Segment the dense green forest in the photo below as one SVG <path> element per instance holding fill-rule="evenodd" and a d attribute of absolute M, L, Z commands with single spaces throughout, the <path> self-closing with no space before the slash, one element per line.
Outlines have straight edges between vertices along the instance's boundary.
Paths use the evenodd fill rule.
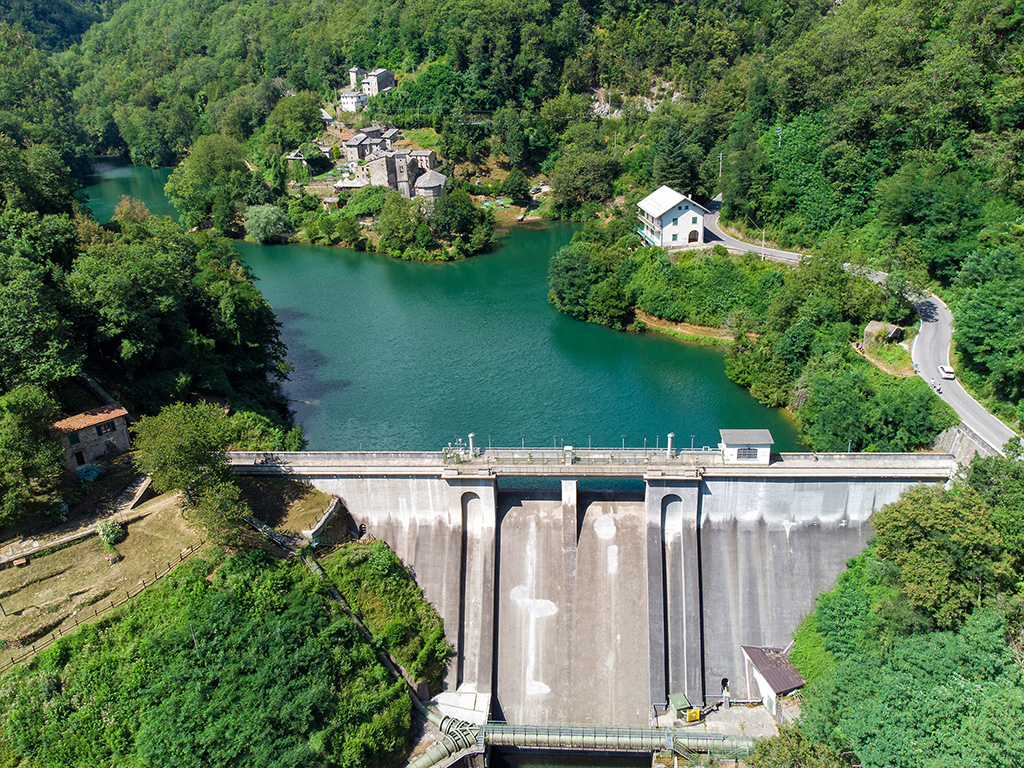
<path fill-rule="evenodd" d="M 835 589 L 819 596 L 815 610 L 798 629 L 791 656 L 810 684 L 802 692 L 801 716 L 794 728 L 759 746 L 752 768 L 833 768 L 856 765 L 866 768 L 914 768 L 918 766 L 969 765 L 987 768 L 1018 766 L 1024 759 L 1021 724 L 1024 717 L 1024 632 L 1021 585 L 1024 551 L 1020 510 L 1024 504 L 1024 474 L 1019 441 L 1004 457 L 976 458 L 964 475 L 948 489 L 919 486 L 871 516 L 878 537 L 864 553 L 850 561 Z"/>
<path fill-rule="evenodd" d="M 32 35 L 38 47 L 45 51 L 62 50 L 80 41 L 82 34 L 93 25 L 109 18 L 123 0 L 0 0 L 0 18 L 8 24 Z"/>
<path fill-rule="evenodd" d="M 0 764 L 25 768 L 61 765 L 92 766 L 295 766 L 326 765 L 355 768 L 397 764 L 406 753 L 411 704 L 403 681 L 393 681 L 353 622 L 326 597 L 321 583 L 297 561 L 273 560 L 259 550 L 225 558 L 215 552 L 203 559 L 187 561 L 115 614 L 80 630 L 0 679 Z M 386 579 L 410 579 L 403 569 L 372 574 L 362 589 L 371 594 Z"/>
<path fill-rule="evenodd" d="M 97 226 L 76 194 L 81 181 L 71 174 L 88 168 L 87 146 L 75 129 L 68 87 L 58 69 L 23 36 L 0 23 L 0 313 L 0 430 L 2 491 L 0 525 L 7 525 L 35 507 L 45 509 L 58 499 L 52 493 L 60 480 L 59 447 L 50 427 L 64 409 L 81 409 L 81 397 L 68 396 L 79 373 L 90 373 L 134 414 L 154 413 L 170 402 L 201 396 L 226 401 L 234 410 L 270 420 L 270 427 L 284 427 L 289 416 L 279 383 L 288 374 L 277 320 L 230 242 L 202 233 L 186 233 L 170 219 L 151 216 L 143 205 L 128 200 L 119 206 L 110 225 Z"/>

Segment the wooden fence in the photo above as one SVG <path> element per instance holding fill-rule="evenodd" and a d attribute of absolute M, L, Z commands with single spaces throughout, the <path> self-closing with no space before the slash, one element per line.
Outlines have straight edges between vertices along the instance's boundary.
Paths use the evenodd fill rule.
<path fill-rule="evenodd" d="M 190 545 L 178 555 L 176 560 L 167 562 L 165 568 L 154 572 L 151 579 L 141 578 L 141 583 L 133 589 L 129 588 L 107 596 L 97 603 L 85 607 L 73 616 L 74 625 L 56 629 L 35 640 L 31 644 L 20 646 L 25 650 L 20 654 L 0 661 L 0 674 L 6 673 L 17 664 L 28 661 L 37 653 L 53 645 L 59 638 L 74 632 L 81 626 L 97 618 L 122 605 L 165 576 L 178 565 L 204 545 L 205 541 L 195 545 Z"/>

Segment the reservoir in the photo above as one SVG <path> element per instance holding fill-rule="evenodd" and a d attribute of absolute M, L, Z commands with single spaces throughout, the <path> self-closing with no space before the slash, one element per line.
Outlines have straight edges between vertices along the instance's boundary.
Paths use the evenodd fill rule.
<path fill-rule="evenodd" d="M 717 446 L 719 428 L 768 428 L 774 434 L 775 450 L 796 450 L 796 430 L 786 412 L 762 406 L 725 375 L 723 352 L 655 334 L 624 333 L 573 320 L 547 302 L 547 265 L 552 254 L 571 239 L 576 225 L 557 222 L 509 228 L 493 251 L 458 263 L 422 264 L 335 248 L 302 245 L 264 246 L 238 242 L 238 248 L 259 279 L 259 287 L 279 318 L 292 372 L 284 390 L 313 450 L 437 450 L 474 432 L 478 446 L 614 446 L 664 448 L 667 433 L 674 432 L 676 448 Z M 175 214 L 161 188 L 170 171 L 105 164 L 87 192 L 96 220 L 107 222 L 122 194 L 142 199 L 155 214 Z"/>

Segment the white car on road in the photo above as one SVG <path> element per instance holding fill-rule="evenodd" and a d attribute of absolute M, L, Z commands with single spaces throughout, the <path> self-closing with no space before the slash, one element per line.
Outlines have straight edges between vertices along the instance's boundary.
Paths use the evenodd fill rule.
<path fill-rule="evenodd" d="M 944 365 L 939 365 L 938 370 L 941 378 L 944 379 L 951 380 L 955 379 L 955 375 L 954 371 L 951 367 Z"/>

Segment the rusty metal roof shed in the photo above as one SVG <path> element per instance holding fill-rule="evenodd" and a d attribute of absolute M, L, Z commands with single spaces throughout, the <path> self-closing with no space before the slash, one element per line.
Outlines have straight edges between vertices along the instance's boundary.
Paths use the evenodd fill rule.
<path fill-rule="evenodd" d="M 784 651 L 779 648 L 740 645 L 743 653 L 754 667 L 763 677 L 776 695 L 783 695 L 798 689 L 805 685 L 805 681 Z"/>

